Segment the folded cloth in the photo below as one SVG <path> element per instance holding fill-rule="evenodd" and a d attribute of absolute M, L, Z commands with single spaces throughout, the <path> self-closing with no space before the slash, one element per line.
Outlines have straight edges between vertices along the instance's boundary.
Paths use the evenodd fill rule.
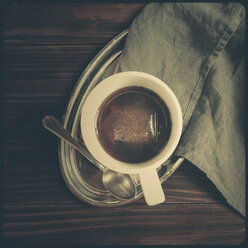
<path fill-rule="evenodd" d="M 201 169 L 216 186 L 230 204 L 243 215 L 245 215 L 245 120 L 244 106 L 245 100 L 244 94 L 245 80 L 245 50 L 244 46 L 245 34 L 245 9 L 240 3 L 185 3 L 149 3 L 134 20 L 131 25 L 119 64 L 119 71 L 142 71 L 156 76 L 165 82 L 173 91 L 177 97 L 182 108 L 184 125 L 181 140 L 174 154 L 185 158 Z"/>

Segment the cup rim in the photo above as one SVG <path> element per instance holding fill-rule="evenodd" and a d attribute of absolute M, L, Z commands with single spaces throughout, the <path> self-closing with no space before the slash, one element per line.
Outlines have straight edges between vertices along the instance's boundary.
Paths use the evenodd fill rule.
<path fill-rule="evenodd" d="M 180 105 L 175 95 L 169 87 L 160 79 L 150 74 L 137 71 L 128 71 L 114 74 L 100 82 L 90 93 L 82 106 L 80 126 L 83 139 L 89 152 L 101 163 L 106 167 L 117 172 L 129 174 L 140 174 L 145 169 L 156 169 L 172 155 L 180 139 L 182 130 L 182 113 Z M 172 128 L 170 137 L 166 145 L 162 149 L 159 154 L 146 161 L 137 163 L 129 163 L 120 161 L 110 156 L 103 148 L 97 136 L 96 127 L 96 119 L 100 106 L 105 99 L 116 91 L 131 86 L 144 87 L 156 93 L 166 104 L 171 115 L 172 123 Z"/>

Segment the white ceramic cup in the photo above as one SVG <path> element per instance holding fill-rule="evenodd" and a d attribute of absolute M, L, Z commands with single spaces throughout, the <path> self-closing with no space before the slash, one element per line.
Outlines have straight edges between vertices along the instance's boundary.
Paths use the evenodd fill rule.
<path fill-rule="evenodd" d="M 114 171 L 126 174 L 138 174 L 139 176 L 145 199 L 148 205 L 152 206 L 161 203 L 165 201 L 165 197 L 157 172 L 157 168 L 170 157 L 177 146 L 182 132 L 182 112 L 178 100 L 170 88 L 162 81 L 154 76 L 146 73 L 134 71 L 128 71 L 115 74 L 105 79 L 96 86 L 90 93 L 82 107 L 81 122 L 81 130 L 83 139 L 89 152 L 100 162 L 106 167 Z M 172 124 L 170 137 L 167 143 L 157 155 L 146 161 L 138 163 L 128 163 L 120 161 L 112 157 L 105 151 L 100 142 L 96 131 L 97 125 L 96 123 L 99 109 L 108 96 L 121 89 L 132 86 L 145 88 L 156 93 L 166 104 L 170 113 L 171 121 Z"/>

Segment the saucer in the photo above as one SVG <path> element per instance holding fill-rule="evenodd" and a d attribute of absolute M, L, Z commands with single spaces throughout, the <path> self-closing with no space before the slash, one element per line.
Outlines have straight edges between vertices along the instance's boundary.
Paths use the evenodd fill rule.
<path fill-rule="evenodd" d="M 111 195 L 104 187 L 102 181 L 102 171 L 86 159 L 69 145 L 63 141 L 60 141 L 58 151 L 61 172 L 66 183 L 71 192 L 81 200 L 95 206 L 109 207 L 118 206 L 129 204 L 144 196 L 143 195 L 142 189 L 137 175 L 132 175 L 137 185 L 137 194 L 134 198 L 127 200 L 120 200 Z M 109 42 L 94 58 L 83 72 L 80 77 L 72 93 L 63 118 L 64 127 L 70 132 L 72 136 L 81 139 L 80 122 L 81 109 L 87 97 L 93 88 L 104 79 L 117 72 L 118 70 L 118 62 L 129 30 L 125 30 Z M 180 166 L 184 159 L 172 156 L 171 158 L 158 168 L 158 173 L 161 183 L 165 182 L 169 176 L 173 174 L 176 169 Z"/>

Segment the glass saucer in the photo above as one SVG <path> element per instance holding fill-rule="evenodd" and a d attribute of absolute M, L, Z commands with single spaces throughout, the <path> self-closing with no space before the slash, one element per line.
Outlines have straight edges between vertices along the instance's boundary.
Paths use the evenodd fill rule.
<path fill-rule="evenodd" d="M 111 195 L 104 187 L 102 180 L 102 172 L 93 164 L 86 159 L 69 145 L 63 141 L 60 141 L 58 151 L 61 172 L 65 181 L 71 192 L 81 200 L 90 204 L 97 206 L 108 207 L 119 206 L 131 203 L 142 197 L 143 193 L 137 176 L 133 175 L 137 185 L 137 194 L 134 198 L 127 200 L 120 200 Z M 81 138 L 80 127 L 80 120 L 81 108 L 92 89 L 105 78 L 117 72 L 118 68 L 118 62 L 129 30 L 125 30 L 109 42 L 93 59 L 81 75 L 72 93 L 63 118 L 64 127 L 70 132 L 73 137 Z M 173 157 L 167 161 L 158 169 L 158 173 L 161 183 L 165 182 L 170 175 L 180 166 L 184 159 L 182 158 Z"/>

